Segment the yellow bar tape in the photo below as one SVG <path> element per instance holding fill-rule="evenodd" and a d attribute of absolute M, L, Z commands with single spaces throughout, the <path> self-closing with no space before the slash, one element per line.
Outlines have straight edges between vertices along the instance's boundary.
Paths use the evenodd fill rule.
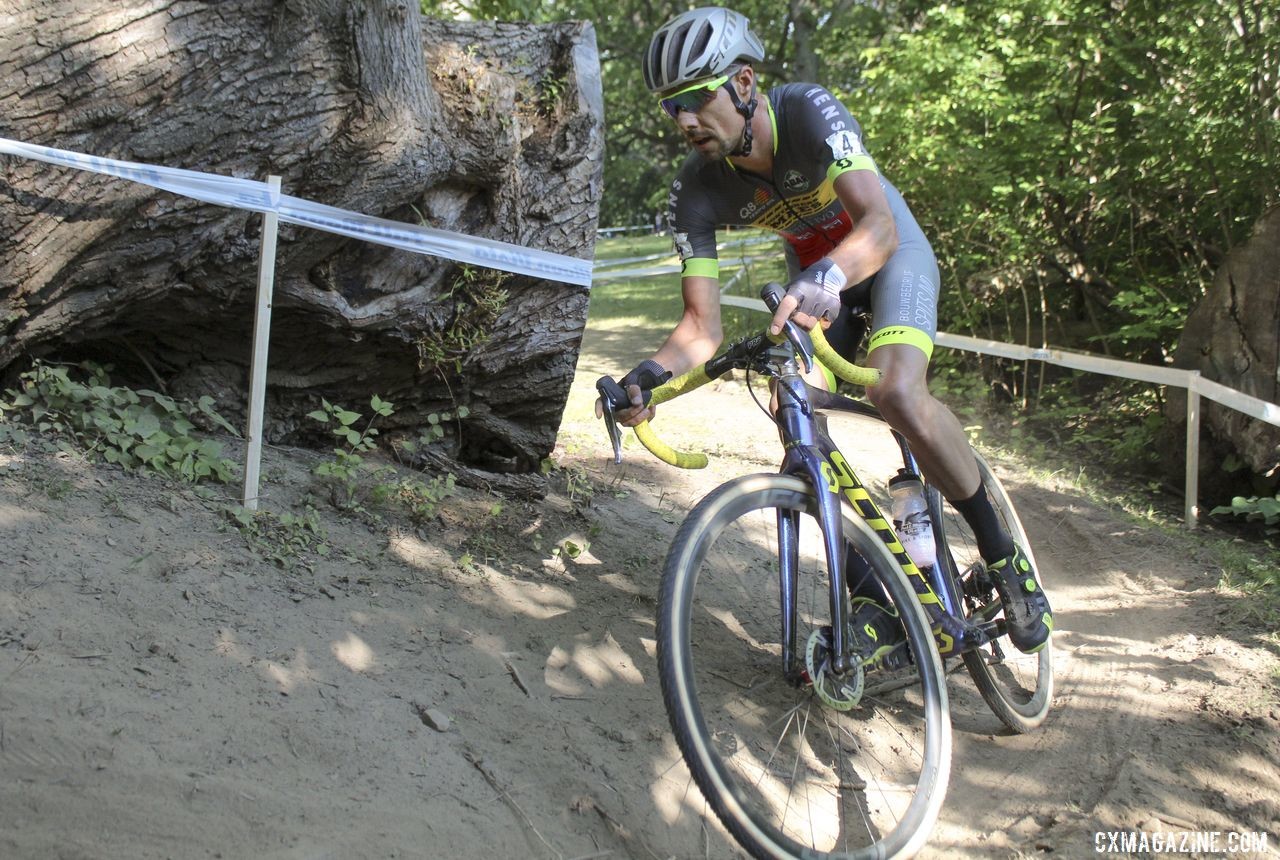
<path fill-rule="evenodd" d="M 815 357 L 840 378 L 857 385 L 870 386 L 878 384 L 882 377 L 881 371 L 876 368 L 858 366 L 847 361 L 832 348 L 827 341 L 820 325 L 814 327 L 809 333 L 813 344 Z"/>
<path fill-rule="evenodd" d="M 880 369 L 857 366 L 845 360 L 827 342 L 819 326 L 810 332 L 816 358 L 824 365 L 841 378 L 854 384 L 866 386 L 877 384 L 881 378 Z M 709 458 L 702 452 L 682 452 L 670 447 L 658 439 L 649 422 L 645 421 L 634 427 L 637 437 L 647 450 L 662 461 L 679 468 L 698 469 L 706 467 Z M 689 392 L 711 381 L 705 370 L 706 365 L 702 365 L 653 389 L 650 402 L 654 406 L 664 403 Z"/>
<path fill-rule="evenodd" d="M 649 423 L 645 421 L 634 427 L 637 438 L 654 456 L 670 465 L 687 469 L 700 469 L 707 467 L 708 461 L 706 454 L 698 452 L 683 452 L 675 450 L 658 439 Z"/>
<path fill-rule="evenodd" d="M 650 403 L 655 406 L 687 393 L 711 381 L 706 373 L 704 364 L 678 377 L 672 379 L 652 390 Z"/>
<path fill-rule="evenodd" d="M 645 421 L 634 427 L 637 437 L 647 450 L 660 460 L 678 468 L 695 469 L 705 468 L 708 463 L 708 457 L 702 452 L 682 452 L 670 447 L 658 439 L 649 422 Z M 650 404 L 656 406 L 689 392 L 711 381 L 703 365 L 675 378 L 652 390 Z"/>

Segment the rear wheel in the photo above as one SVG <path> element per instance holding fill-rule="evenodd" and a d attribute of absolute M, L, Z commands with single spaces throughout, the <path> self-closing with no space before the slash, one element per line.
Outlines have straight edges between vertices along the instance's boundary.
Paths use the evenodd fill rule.
<path fill-rule="evenodd" d="M 964 653 L 963 660 L 981 695 L 995 714 L 1010 728 L 1019 733 L 1031 731 L 1042 723 L 1048 712 L 1053 688 L 1051 642 L 1035 654 L 1024 654 L 1013 647 L 1006 636 L 1001 636 L 979 649 Z M 968 523 L 935 492 L 930 494 L 939 562 L 944 574 L 952 577 L 968 618 L 976 623 L 1002 618 L 1003 609 Z M 975 452 L 981 476 L 991 504 L 1004 528 L 1023 549 L 1043 582 L 1043 575 L 1010 497 L 984 458 Z"/>
<path fill-rule="evenodd" d="M 881 595 L 901 616 L 903 645 L 881 660 L 840 674 L 831 672 L 829 583 L 813 491 L 799 479 L 775 474 L 747 476 L 725 484 L 699 503 L 683 524 L 667 557 L 658 616 L 658 661 L 665 703 L 681 752 L 698 787 L 732 835 L 756 857 L 882 857 L 913 853 L 926 841 L 943 801 L 950 771 L 950 726 L 942 668 L 927 621 L 908 582 L 878 536 L 846 506 L 843 526 L 848 570 L 858 571 L 854 591 Z M 792 666 L 784 666 L 779 551 L 779 513 L 797 525 L 798 569 Z"/>

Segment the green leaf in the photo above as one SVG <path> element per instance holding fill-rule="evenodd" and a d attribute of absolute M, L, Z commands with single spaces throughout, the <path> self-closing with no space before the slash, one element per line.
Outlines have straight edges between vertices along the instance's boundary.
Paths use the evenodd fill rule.
<path fill-rule="evenodd" d="M 174 437 L 162 430 L 158 431 L 144 438 L 145 443 L 157 447 L 166 448 L 172 442 Z"/>
<path fill-rule="evenodd" d="M 360 414 L 346 410 L 339 409 L 334 413 L 337 420 L 344 426 L 348 426 L 352 424 L 360 418 Z"/>
<path fill-rule="evenodd" d="M 132 423 L 131 432 L 145 439 L 160 430 L 161 426 L 159 419 L 150 413 L 144 412 L 137 416 L 136 420 Z"/>
<path fill-rule="evenodd" d="M 144 443 L 136 446 L 133 450 L 133 454 L 142 461 L 149 463 L 161 453 L 162 449 L 156 446 Z"/>
<path fill-rule="evenodd" d="M 217 425 L 232 435 L 239 437 L 240 435 L 239 431 L 233 426 L 214 409 L 215 402 L 212 397 L 207 395 L 201 397 L 197 405 L 201 413 L 205 415 Z"/>
<path fill-rule="evenodd" d="M 240 506 L 235 506 L 227 510 L 229 515 L 238 523 L 242 526 L 247 527 L 253 525 L 255 517 L 255 512 L 247 508 Z"/>

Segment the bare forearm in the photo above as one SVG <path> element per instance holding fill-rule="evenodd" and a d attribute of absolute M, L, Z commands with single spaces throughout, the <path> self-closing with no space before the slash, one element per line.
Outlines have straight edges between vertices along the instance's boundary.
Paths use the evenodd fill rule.
<path fill-rule="evenodd" d="M 897 248 L 898 242 L 896 229 L 892 217 L 887 215 L 883 217 L 863 217 L 856 228 L 827 256 L 840 267 L 850 285 L 860 283 L 882 269 Z"/>
<path fill-rule="evenodd" d="M 715 354 L 722 340 L 722 333 L 718 324 L 711 327 L 686 318 L 679 323 L 653 357 L 665 369 L 671 371 L 675 375 L 679 375 L 704 362 Z"/>
<path fill-rule="evenodd" d="M 848 284 L 857 284 L 880 271 L 897 249 L 898 239 L 896 227 L 890 207 L 875 173 L 870 171 L 852 171 L 839 175 L 835 181 L 836 192 L 852 221 L 853 229 L 828 256 L 845 273 Z"/>
<path fill-rule="evenodd" d="M 723 338 L 721 323 L 718 280 L 709 277 L 685 276 L 681 283 L 684 308 L 679 322 L 653 357 L 665 369 L 678 376 L 714 356 Z"/>

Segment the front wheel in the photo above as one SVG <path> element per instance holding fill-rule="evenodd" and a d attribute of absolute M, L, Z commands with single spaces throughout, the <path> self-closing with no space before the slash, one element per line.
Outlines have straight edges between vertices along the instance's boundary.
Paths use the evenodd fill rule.
<path fill-rule="evenodd" d="M 811 671 L 830 633 L 830 589 L 813 491 L 800 479 L 770 473 L 743 477 L 723 485 L 700 502 L 682 524 L 666 560 L 658 616 L 658 659 L 664 699 L 676 739 L 695 782 L 725 827 L 757 858 L 878 858 L 910 855 L 922 847 L 940 811 L 950 772 L 950 724 L 942 666 L 927 621 L 906 579 L 879 537 L 845 504 L 843 514 L 846 569 L 857 572 L 850 588 L 888 603 L 902 623 L 892 634 L 905 642 L 888 657 L 869 661 L 827 686 Z M 791 639 L 796 645 L 792 665 L 784 666 L 778 513 L 796 525 L 798 569 Z"/>
<path fill-rule="evenodd" d="M 1035 654 L 1022 654 L 1003 635 L 977 650 L 965 652 L 963 660 L 981 695 L 995 714 L 1013 731 L 1023 733 L 1033 730 L 1043 722 L 1049 709 L 1053 686 L 1051 642 Z M 948 505 L 943 504 L 936 492 L 931 494 L 931 508 L 941 568 L 954 581 L 967 618 L 975 622 L 989 621 L 1002 615 L 1002 607 L 968 523 Z M 1037 563 L 1024 528 L 1007 492 L 984 458 L 974 451 L 984 487 L 1000 522 L 1013 539 L 1019 544 L 1035 568 L 1042 584 L 1044 573 Z"/>

